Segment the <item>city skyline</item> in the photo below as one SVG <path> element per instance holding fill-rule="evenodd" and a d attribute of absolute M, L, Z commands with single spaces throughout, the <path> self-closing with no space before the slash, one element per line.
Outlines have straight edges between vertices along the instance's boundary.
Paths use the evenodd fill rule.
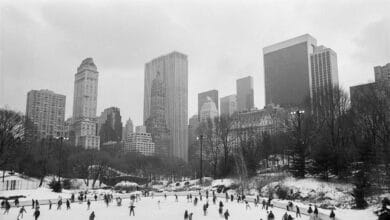
<path fill-rule="evenodd" d="M 323 44 L 337 52 L 340 85 L 347 90 L 351 86 L 373 81 L 372 68 L 376 66 L 388 63 L 389 45 L 384 40 L 388 39 L 389 33 L 386 25 L 390 18 L 385 12 L 386 2 L 380 4 L 359 2 L 355 4 L 342 3 L 332 4 L 324 2 L 317 4 L 299 2 L 295 4 L 286 1 L 282 8 L 272 7 L 282 11 L 275 16 L 266 3 L 250 2 L 246 5 L 231 2 L 220 6 L 209 3 L 211 7 L 202 12 L 204 3 L 193 3 L 179 6 L 179 10 L 170 9 L 164 4 L 145 3 L 137 5 L 142 12 L 154 14 L 150 20 L 141 14 L 132 15 L 131 4 L 112 4 L 107 8 L 105 2 L 98 2 L 93 5 L 93 10 L 88 9 L 92 2 L 77 3 L 35 4 L 28 3 L 23 8 L 21 3 L 4 2 L 1 9 L 1 44 L 0 105 L 24 112 L 27 92 L 31 90 L 48 89 L 67 96 L 66 119 L 72 115 L 73 103 L 73 78 L 80 60 L 91 56 L 99 67 L 99 93 L 97 113 L 110 106 L 119 106 L 123 115 L 123 122 L 129 118 L 133 120 L 135 125 L 142 125 L 143 99 L 143 71 L 144 63 L 161 54 L 176 50 L 188 55 L 189 65 L 189 100 L 188 117 L 197 113 L 197 93 L 217 88 L 220 98 L 235 92 L 235 80 L 250 73 L 254 80 L 255 106 L 261 109 L 264 105 L 264 74 L 262 60 L 262 47 L 307 33 L 317 38 Z M 114 39 L 111 34 L 95 37 L 94 33 L 102 33 L 103 28 L 110 28 L 107 23 L 93 21 L 102 13 L 111 22 L 119 22 L 109 30 L 127 37 L 136 47 L 121 43 L 125 38 Z M 328 17 L 315 16 L 316 12 L 326 9 L 335 11 L 331 18 L 333 22 L 327 21 Z M 164 37 L 152 29 L 161 26 L 174 32 L 168 36 Z M 359 22 L 347 16 L 344 12 L 351 13 L 352 9 L 361 10 Z M 152 36 L 145 39 L 132 36 L 131 26 L 141 31 L 140 36 Z M 119 14 L 133 19 L 118 20 L 113 12 L 119 10 Z M 261 20 L 265 17 L 275 18 L 275 23 L 268 23 Z M 143 30 L 138 24 L 143 21 L 150 25 Z M 188 29 L 198 33 L 205 38 L 194 37 Z M 293 12 L 299 10 L 306 16 L 295 16 Z M 68 34 L 76 31 L 80 29 L 80 34 L 73 37 Z M 247 12 L 245 16 L 240 13 L 232 13 L 236 9 Z M 31 37 L 22 36 L 26 30 L 31 33 Z M 333 26 L 334 20 L 338 20 L 340 28 Z M 67 15 L 74 15 L 74 20 L 66 20 Z M 220 19 L 209 16 L 220 13 Z M 247 21 L 246 26 L 241 28 L 241 23 Z M 198 21 L 199 13 L 205 17 Z M 301 26 L 289 27 L 300 22 Z M 78 42 L 73 47 L 69 42 Z M 233 24 L 224 25 L 226 20 Z M 290 10 L 285 16 L 283 10 Z M 201 41 L 206 47 L 200 48 Z M 187 12 L 189 18 L 183 20 Z M 66 83 L 53 83 L 57 80 Z M 230 27 L 240 34 L 231 31 Z"/>

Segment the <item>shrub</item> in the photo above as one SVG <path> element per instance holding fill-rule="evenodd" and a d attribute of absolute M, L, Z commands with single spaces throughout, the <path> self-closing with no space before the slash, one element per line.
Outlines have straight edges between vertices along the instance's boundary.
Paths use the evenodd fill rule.
<path fill-rule="evenodd" d="M 279 199 L 287 199 L 288 195 L 288 189 L 280 187 L 277 187 L 276 192 L 275 192 Z"/>
<path fill-rule="evenodd" d="M 54 193 L 55 192 L 57 193 L 62 192 L 62 186 L 60 181 L 55 181 L 57 180 L 53 179 L 52 180 L 49 184 L 50 189 L 52 189 Z"/>
<path fill-rule="evenodd" d="M 63 190 L 64 189 L 71 189 L 72 187 L 72 185 L 70 179 L 64 179 L 62 183 Z"/>

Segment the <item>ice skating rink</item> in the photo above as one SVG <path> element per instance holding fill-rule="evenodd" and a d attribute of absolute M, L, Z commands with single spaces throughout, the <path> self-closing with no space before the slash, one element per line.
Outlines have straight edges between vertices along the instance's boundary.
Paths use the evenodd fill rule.
<path fill-rule="evenodd" d="M 174 196 L 168 196 L 166 200 L 162 197 L 144 197 L 139 201 L 135 203 L 135 216 L 129 216 L 129 209 L 130 199 L 124 199 L 121 206 L 117 207 L 115 200 L 107 207 L 103 201 L 92 202 L 90 210 L 87 210 L 87 205 L 85 202 L 81 204 L 72 202 L 70 210 L 66 210 L 66 206 L 64 203 L 61 210 L 57 210 L 57 205 L 53 202 L 52 210 L 48 210 L 48 205 L 42 205 L 40 208 L 41 214 L 39 220 L 77 220 L 81 219 L 88 220 L 91 212 L 94 211 L 96 220 L 118 220 L 123 219 L 146 220 L 184 220 L 184 211 L 188 210 L 189 213 L 194 212 L 192 220 L 210 220 L 223 219 L 218 212 L 218 204 L 220 200 L 214 205 L 209 197 L 209 206 L 207 216 L 203 216 L 203 204 L 207 202 L 203 197 L 203 201 L 198 201 L 197 207 L 192 203 L 188 203 L 185 197 L 179 197 L 179 201 L 175 202 Z M 227 208 L 229 211 L 231 220 L 257 220 L 261 219 L 266 220 L 266 211 L 261 209 L 261 206 L 255 208 L 252 202 L 251 209 L 246 210 L 245 203 L 229 202 L 225 204 L 225 200 L 221 200 L 224 204 L 224 213 Z M 1 212 L 0 217 L 1 220 L 13 220 L 17 219 L 19 208 L 11 208 L 9 214 L 4 215 Z M 275 215 L 275 219 L 281 219 L 283 214 L 287 211 L 273 207 L 272 211 Z M 31 206 L 27 206 L 23 219 L 33 219 L 33 210 Z M 302 215 L 302 220 L 310 219 L 306 216 Z M 295 218 L 295 213 L 290 212 L 291 215 Z M 157 204 L 160 199 L 160 208 Z"/>

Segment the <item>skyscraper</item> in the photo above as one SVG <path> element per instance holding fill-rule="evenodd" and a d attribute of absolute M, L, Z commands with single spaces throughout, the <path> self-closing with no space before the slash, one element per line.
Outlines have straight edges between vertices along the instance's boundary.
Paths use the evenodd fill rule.
<path fill-rule="evenodd" d="M 188 116 L 188 67 L 187 56 L 178 52 L 173 52 L 166 55 L 156 58 L 145 64 L 144 102 L 144 124 L 151 114 L 151 91 L 153 78 L 155 79 L 158 72 L 160 73 L 166 95 L 164 103 L 165 107 L 165 117 L 169 131 L 170 131 L 171 141 L 170 152 L 172 152 L 171 156 L 177 157 L 187 161 L 188 153 L 188 134 L 187 130 Z"/>
<path fill-rule="evenodd" d="M 307 34 L 263 48 L 264 60 L 265 93 L 265 99 L 266 105 L 273 103 L 280 105 L 283 107 L 300 106 L 306 98 L 311 97 L 311 79 L 310 56 L 313 52 L 317 44 L 316 39 L 309 35 Z"/>
<path fill-rule="evenodd" d="M 53 137 L 64 137 L 65 133 L 64 127 L 65 107 L 66 99 L 65 95 L 57 94 L 52 91 L 48 90 L 32 90 L 27 93 L 26 115 L 28 119 L 32 122 L 35 127 L 34 129 L 38 134 L 40 138 Z"/>
<path fill-rule="evenodd" d="M 172 154 L 170 146 L 171 142 L 169 129 L 168 129 L 165 117 L 165 107 L 166 95 L 163 81 L 159 72 L 158 72 L 155 79 L 154 78 L 152 82 L 151 95 L 151 102 L 150 106 L 151 112 L 149 118 L 145 122 L 147 132 L 151 134 L 153 141 L 155 144 L 156 153 L 158 156 L 165 157 Z"/>
<path fill-rule="evenodd" d="M 253 82 L 253 78 L 250 76 L 246 76 L 248 77 L 241 78 L 236 81 L 237 101 L 237 110 L 240 111 L 246 111 L 251 110 L 254 106 L 254 97 Z"/>
<path fill-rule="evenodd" d="M 210 97 L 207 97 L 207 101 L 202 105 L 200 112 L 200 122 L 207 122 L 208 119 L 210 119 L 213 121 L 214 118 L 218 116 L 218 111 L 214 102 Z"/>
<path fill-rule="evenodd" d="M 211 90 L 209 91 L 203 92 L 198 94 L 198 117 L 200 117 L 200 113 L 201 107 L 202 107 L 204 103 L 208 101 L 207 97 L 211 98 L 211 100 L 215 103 L 217 111 L 218 111 L 219 107 L 218 92 L 217 90 Z"/>
<path fill-rule="evenodd" d="M 312 53 L 310 57 L 311 71 L 311 86 L 312 102 L 314 110 L 318 107 L 321 103 L 326 102 L 327 99 L 332 100 L 333 96 L 333 88 L 338 85 L 338 75 L 337 58 L 337 54 L 331 49 L 323 46 L 319 46 L 314 48 L 313 55 Z"/>
<path fill-rule="evenodd" d="M 375 66 L 374 69 L 375 77 L 375 81 L 389 80 L 390 78 L 390 63 L 385 64 L 387 65 L 381 66 Z"/>
<path fill-rule="evenodd" d="M 237 111 L 237 96 L 235 95 L 231 95 L 223 97 L 220 100 L 220 115 L 226 115 L 230 116 L 235 112 Z"/>
<path fill-rule="evenodd" d="M 132 118 L 129 118 L 126 123 L 124 128 L 122 139 L 126 142 L 133 133 L 134 128 L 133 123 L 131 119 Z"/>
<path fill-rule="evenodd" d="M 100 137 L 100 142 L 103 143 L 110 141 L 113 141 L 118 142 L 122 140 L 122 124 L 121 119 L 120 109 L 116 107 L 109 107 L 111 108 L 106 108 L 101 114 L 101 115 L 98 119 L 98 128 L 97 133 Z"/>
<path fill-rule="evenodd" d="M 99 149 L 100 142 L 100 138 L 97 134 L 97 123 L 96 114 L 97 102 L 98 80 L 98 73 L 96 65 L 94 63 L 92 58 L 87 58 L 82 61 L 81 66 L 79 66 L 75 75 L 74 92 L 73 117 L 73 126 L 72 130 L 74 142 L 75 146 L 81 146 L 87 149 Z"/>

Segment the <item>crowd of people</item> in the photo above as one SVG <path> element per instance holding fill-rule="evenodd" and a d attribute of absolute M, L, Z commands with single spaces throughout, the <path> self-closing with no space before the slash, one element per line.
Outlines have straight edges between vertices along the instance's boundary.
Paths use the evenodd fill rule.
<path fill-rule="evenodd" d="M 203 195 L 200 191 L 196 194 L 189 193 L 186 197 L 188 203 L 193 203 L 193 207 L 197 207 L 199 202 L 205 201 L 201 207 L 204 216 L 208 216 L 209 202 L 209 196 L 215 206 L 217 203 L 217 196 L 215 191 L 211 191 L 211 196 L 208 190 L 206 190 Z M 254 208 L 261 206 L 258 210 L 263 210 L 266 212 L 267 220 L 275 220 L 275 215 L 272 211 L 273 205 L 271 197 L 267 199 L 262 199 L 257 195 L 253 200 Z M 252 209 L 250 203 L 244 194 L 228 194 L 226 191 L 225 196 L 225 203 L 229 203 L 235 202 L 244 204 L 246 210 Z M 294 219 L 291 213 L 295 213 L 295 219 L 301 218 L 301 210 L 299 206 L 295 205 L 291 202 L 288 202 L 285 214 L 280 218 L 283 220 L 290 220 Z M 57 201 L 57 210 L 61 210 L 62 205 L 64 200 L 66 206 L 66 210 L 71 210 L 71 203 L 75 203 L 75 196 L 73 193 L 69 199 L 62 199 L 60 196 Z M 219 201 L 217 210 L 221 218 L 228 220 L 230 216 L 230 211 L 226 208 L 224 209 L 225 204 L 221 199 Z M 135 216 L 135 203 L 141 200 L 140 194 L 130 195 L 129 214 L 131 216 Z M 312 206 L 311 203 L 307 210 L 307 214 L 311 220 L 315 220 L 320 219 L 317 205 Z M 33 210 L 33 217 L 37 220 L 39 219 L 41 213 L 39 200 L 31 200 L 31 206 Z M 78 201 L 81 205 L 84 201 L 87 205 L 86 211 L 89 211 L 91 206 L 91 198 L 87 198 L 87 192 L 80 192 L 78 196 Z M 104 194 L 102 198 L 107 208 L 114 200 L 113 194 Z M 1 208 L 4 209 L 3 215 L 8 215 L 11 205 L 8 200 L 3 200 L 1 204 Z M 27 211 L 24 206 L 21 206 L 18 213 L 17 218 L 18 220 L 23 218 L 23 216 Z M 184 212 L 184 220 L 193 220 L 193 212 L 189 213 L 187 209 Z M 122 198 L 116 197 L 115 199 L 117 206 L 122 206 Z M 95 212 L 93 210 L 89 216 L 89 220 L 94 220 L 96 216 Z M 330 219 L 335 220 L 335 214 L 332 209 L 329 216 Z M 19 201 L 17 197 L 14 201 L 14 206 L 19 208 Z M 143 193 L 144 196 L 149 197 L 149 196 L 154 197 L 154 193 Z M 174 193 L 174 201 L 179 202 L 179 196 Z M 48 203 L 49 207 L 50 211 L 53 203 L 50 199 Z M 92 198 L 97 202 L 98 195 L 94 194 Z M 159 209 L 161 208 L 159 199 L 157 203 Z M 163 196 L 166 201 L 167 197 L 166 192 Z"/>

